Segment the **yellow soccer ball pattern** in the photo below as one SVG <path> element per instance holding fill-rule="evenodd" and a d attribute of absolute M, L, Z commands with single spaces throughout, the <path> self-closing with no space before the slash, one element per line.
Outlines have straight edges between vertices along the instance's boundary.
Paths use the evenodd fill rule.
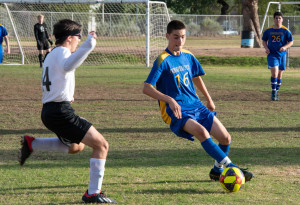
<path fill-rule="evenodd" d="M 221 186 L 227 191 L 232 192 L 236 192 L 238 191 L 244 186 L 245 182 L 245 178 L 243 173 L 239 168 L 235 167 L 227 167 L 229 168 L 225 168 L 221 175 L 220 180 Z"/>

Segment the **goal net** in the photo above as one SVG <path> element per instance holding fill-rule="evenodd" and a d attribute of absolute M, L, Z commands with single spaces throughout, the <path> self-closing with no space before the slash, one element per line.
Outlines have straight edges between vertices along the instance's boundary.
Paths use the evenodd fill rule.
<path fill-rule="evenodd" d="M 73 0 L 2 0 L 0 4 L 0 10 L 1 24 L 8 30 L 11 49 L 11 55 L 4 55 L 4 63 L 39 64 L 37 45 L 34 34 L 34 26 L 37 22 L 37 15 L 44 15 L 44 22 L 47 26 L 47 30 L 52 41 L 55 42 L 54 36 L 52 36 L 53 26 L 59 19 L 70 19 L 78 22 L 83 25 L 82 36 L 82 43 L 86 38 L 90 30 L 96 30 L 98 35 L 97 44 L 94 50 L 85 61 L 85 65 L 111 65 L 115 64 L 130 65 L 135 65 L 142 64 L 149 66 L 154 61 L 157 56 L 167 45 L 165 37 L 167 23 L 170 21 L 166 4 L 162 2 L 154 2 L 146 0 L 101 0 L 95 1 Z"/>

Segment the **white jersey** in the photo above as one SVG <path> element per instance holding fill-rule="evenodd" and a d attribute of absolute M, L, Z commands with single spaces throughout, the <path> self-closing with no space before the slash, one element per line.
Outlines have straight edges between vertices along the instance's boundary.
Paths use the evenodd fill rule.
<path fill-rule="evenodd" d="M 66 47 L 57 47 L 50 52 L 47 56 L 44 63 L 43 68 L 42 78 L 41 85 L 43 91 L 42 100 L 43 105 L 48 102 L 56 102 L 71 101 L 74 99 L 75 81 L 75 69 L 81 65 L 87 57 L 89 53 L 93 50 L 96 45 L 96 41 L 91 34 L 89 35 L 87 40 L 73 53 Z"/>

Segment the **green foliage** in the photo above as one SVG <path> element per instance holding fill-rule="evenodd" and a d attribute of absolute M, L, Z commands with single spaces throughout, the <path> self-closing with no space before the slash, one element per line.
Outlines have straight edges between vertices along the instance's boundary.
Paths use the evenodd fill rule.
<path fill-rule="evenodd" d="M 207 17 L 201 22 L 201 33 L 207 36 L 214 36 L 219 34 L 223 31 L 223 27 L 215 20 L 211 18 Z"/>
<path fill-rule="evenodd" d="M 226 66 L 234 65 L 241 66 L 266 66 L 267 64 L 267 62 L 266 57 L 222 57 L 204 56 L 195 57 L 199 60 L 202 65 L 219 65 Z"/>

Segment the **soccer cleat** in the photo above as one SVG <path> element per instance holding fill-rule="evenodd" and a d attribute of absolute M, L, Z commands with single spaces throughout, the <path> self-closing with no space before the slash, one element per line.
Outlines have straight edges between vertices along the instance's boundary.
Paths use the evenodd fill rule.
<path fill-rule="evenodd" d="M 219 172 L 217 172 L 212 168 L 209 174 L 210 179 L 215 181 L 219 181 L 220 179 L 220 177 L 221 173 Z"/>
<path fill-rule="evenodd" d="M 117 202 L 115 200 L 111 199 L 106 196 L 101 192 L 99 194 L 95 194 L 89 195 L 88 193 L 88 189 L 82 197 L 83 202 L 86 203 L 111 203 L 116 204 Z"/>
<path fill-rule="evenodd" d="M 275 97 L 275 101 L 279 101 L 278 92 L 276 92 Z"/>
<path fill-rule="evenodd" d="M 242 168 L 238 168 L 243 172 L 245 178 L 245 182 L 250 181 L 254 176 L 254 174 L 249 171 L 248 172 L 246 167 L 246 169 Z"/>
<path fill-rule="evenodd" d="M 276 93 L 272 93 L 271 96 L 271 100 L 274 101 L 276 100 Z"/>
<path fill-rule="evenodd" d="M 19 155 L 19 162 L 21 166 L 25 163 L 26 159 L 30 156 L 33 150 L 31 144 L 34 139 L 35 139 L 34 137 L 25 135 L 21 137 L 21 147 Z"/>

